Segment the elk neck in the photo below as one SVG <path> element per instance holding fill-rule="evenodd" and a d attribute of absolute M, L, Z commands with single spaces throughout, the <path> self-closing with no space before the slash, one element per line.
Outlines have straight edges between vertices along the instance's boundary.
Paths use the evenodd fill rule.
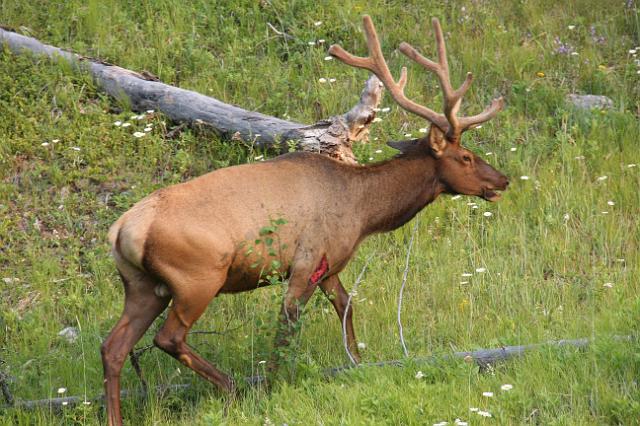
<path fill-rule="evenodd" d="M 436 161 L 429 153 L 416 153 L 400 154 L 400 155 L 388 161 L 363 168 L 358 180 L 359 188 L 359 211 L 364 236 L 380 232 L 385 232 L 398 228 L 410 220 L 427 205 L 433 201 L 445 189 L 438 177 Z"/>

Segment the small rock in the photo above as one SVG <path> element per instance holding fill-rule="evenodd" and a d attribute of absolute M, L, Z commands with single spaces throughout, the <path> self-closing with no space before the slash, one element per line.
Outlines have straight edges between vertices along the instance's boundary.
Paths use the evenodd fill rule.
<path fill-rule="evenodd" d="M 569 94 L 566 99 L 577 108 L 582 109 L 588 110 L 595 109 L 609 109 L 614 107 L 613 100 L 608 97 L 599 95 L 587 95 Z"/>
<path fill-rule="evenodd" d="M 79 332 L 77 328 L 73 327 L 66 327 L 59 332 L 58 335 L 59 336 L 67 340 L 67 342 L 71 343 L 75 343 L 79 336 Z"/>

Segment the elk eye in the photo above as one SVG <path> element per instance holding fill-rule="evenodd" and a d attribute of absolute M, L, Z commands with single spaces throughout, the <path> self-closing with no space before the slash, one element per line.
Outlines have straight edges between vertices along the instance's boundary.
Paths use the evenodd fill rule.
<path fill-rule="evenodd" d="M 470 156 L 468 155 L 464 155 L 463 158 L 464 161 L 468 163 L 472 163 L 470 162 L 472 161 Z"/>

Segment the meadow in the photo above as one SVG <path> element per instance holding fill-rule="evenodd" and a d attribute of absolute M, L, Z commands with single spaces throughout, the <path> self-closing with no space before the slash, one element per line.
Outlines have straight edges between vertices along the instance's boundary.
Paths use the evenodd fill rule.
<path fill-rule="evenodd" d="M 341 326 L 329 302 L 318 292 L 307 305 L 293 360 L 270 388 L 243 386 L 239 398 L 231 400 L 158 349 L 145 352 L 139 362 L 150 385 L 189 383 L 188 390 L 122 401 L 126 424 L 262 424 L 271 425 L 450 424 L 625 425 L 640 424 L 640 279 L 640 140 L 640 18 L 638 1 L 374 1 L 249 1 L 31 1 L 7 0 L 0 3 L 0 23 L 47 43 L 139 71 L 149 70 L 164 82 L 203 93 L 250 110 L 307 123 L 347 111 L 357 100 L 368 73 L 325 58 L 328 45 L 338 42 L 350 52 L 365 55 L 360 15 L 372 15 L 392 71 L 409 66 L 408 94 L 436 109 L 442 104 L 437 81 L 394 49 L 405 39 L 429 57 L 436 57 L 429 18 L 440 17 L 445 33 L 454 85 L 472 70 L 476 78 L 462 108 L 469 114 L 479 112 L 497 93 L 506 96 L 507 108 L 483 127 L 466 133 L 462 143 L 512 178 L 510 188 L 493 204 L 477 198 L 443 196 L 418 215 L 401 315 L 409 357 L 404 358 L 396 322 L 396 308 L 413 224 L 366 240 L 341 278 L 349 291 L 366 262 L 364 276 L 353 298 L 354 324 L 365 362 L 405 359 L 403 367 L 363 367 L 327 379 L 321 370 L 349 363 L 342 346 Z M 140 114 L 102 94 L 89 77 L 43 59 L 14 55 L 2 48 L 0 64 L 0 369 L 10 376 L 9 387 L 16 398 L 27 400 L 72 395 L 92 397 L 103 392 L 99 346 L 122 312 L 123 291 L 105 240 L 108 227 L 129 207 L 154 190 L 221 168 L 274 156 L 193 128 L 169 133 L 176 126 L 157 112 Z M 217 333 L 191 335 L 190 342 L 205 357 L 237 379 L 261 373 L 271 352 L 283 286 L 216 298 L 194 329 Z M 379 162 L 397 153 L 383 142 L 418 136 L 425 121 L 404 112 L 386 95 L 369 143 L 353 147 L 361 163 Z M 515 360 L 481 370 L 477 365 L 445 358 L 452 352 L 584 337 L 594 340 L 587 348 L 548 346 Z M 100 424 L 105 420 L 99 403 L 57 411 L 0 409 L 0 424 Z M 607 95 L 615 104 L 610 110 L 581 111 L 565 102 L 568 93 Z M 128 361 L 123 371 L 123 389 L 138 388 L 139 379 Z M 80 330 L 73 343 L 57 334 L 68 326 Z M 159 320 L 137 346 L 150 345 Z M 430 355 L 443 361 L 425 364 L 416 360 Z M 292 37 L 280 37 L 268 28 L 268 23 Z M 146 127 L 153 128 L 138 139 L 132 135 Z"/>

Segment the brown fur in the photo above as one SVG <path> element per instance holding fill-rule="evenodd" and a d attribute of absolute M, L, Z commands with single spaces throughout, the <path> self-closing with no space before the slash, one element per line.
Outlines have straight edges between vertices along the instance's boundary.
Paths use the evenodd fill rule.
<path fill-rule="evenodd" d="M 139 202 L 119 219 L 108 232 L 116 264 L 125 284 L 125 313 L 102 347 L 109 419 L 111 424 L 120 424 L 119 403 L 119 373 L 127 353 L 172 299 L 173 303 L 166 322 L 155 338 L 156 345 L 222 389 L 230 390 L 233 385 L 229 378 L 195 353 L 185 342 L 187 332 L 216 294 L 248 291 L 261 286 L 260 273 L 272 258 L 255 241 L 261 229 L 280 217 L 288 222 L 279 226 L 274 237 L 282 266 L 280 273 L 290 279 L 283 307 L 283 323 L 288 326 L 298 318 L 300 309 L 317 287 L 309 279 L 325 257 L 329 267 L 318 284 L 332 301 L 341 320 L 346 306 L 347 294 L 337 276 L 350 260 L 360 242 L 370 234 L 392 230 L 405 223 L 443 192 L 483 196 L 487 190 L 505 189 L 507 179 L 479 158 L 457 144 L 442 144 L 442 133 L 434 128 L 426 138 L 408 143 L 405 152 L 388 161 L 364 167 L 346 164 L 318 154 L 304 153 L 287 154 L 271 161 L 221 169 L 190 181 L 157 191 Z M 349 311 L 347 319 L 349 349 L 359 357 Z M 286 344 L 290 337 L 286 330 L 278 335 L 277 344 Z M 253 247 L 253 254 L 247 255 L 248 247 Z M 471 156 L 471 163 L 461 158 Z"/>

